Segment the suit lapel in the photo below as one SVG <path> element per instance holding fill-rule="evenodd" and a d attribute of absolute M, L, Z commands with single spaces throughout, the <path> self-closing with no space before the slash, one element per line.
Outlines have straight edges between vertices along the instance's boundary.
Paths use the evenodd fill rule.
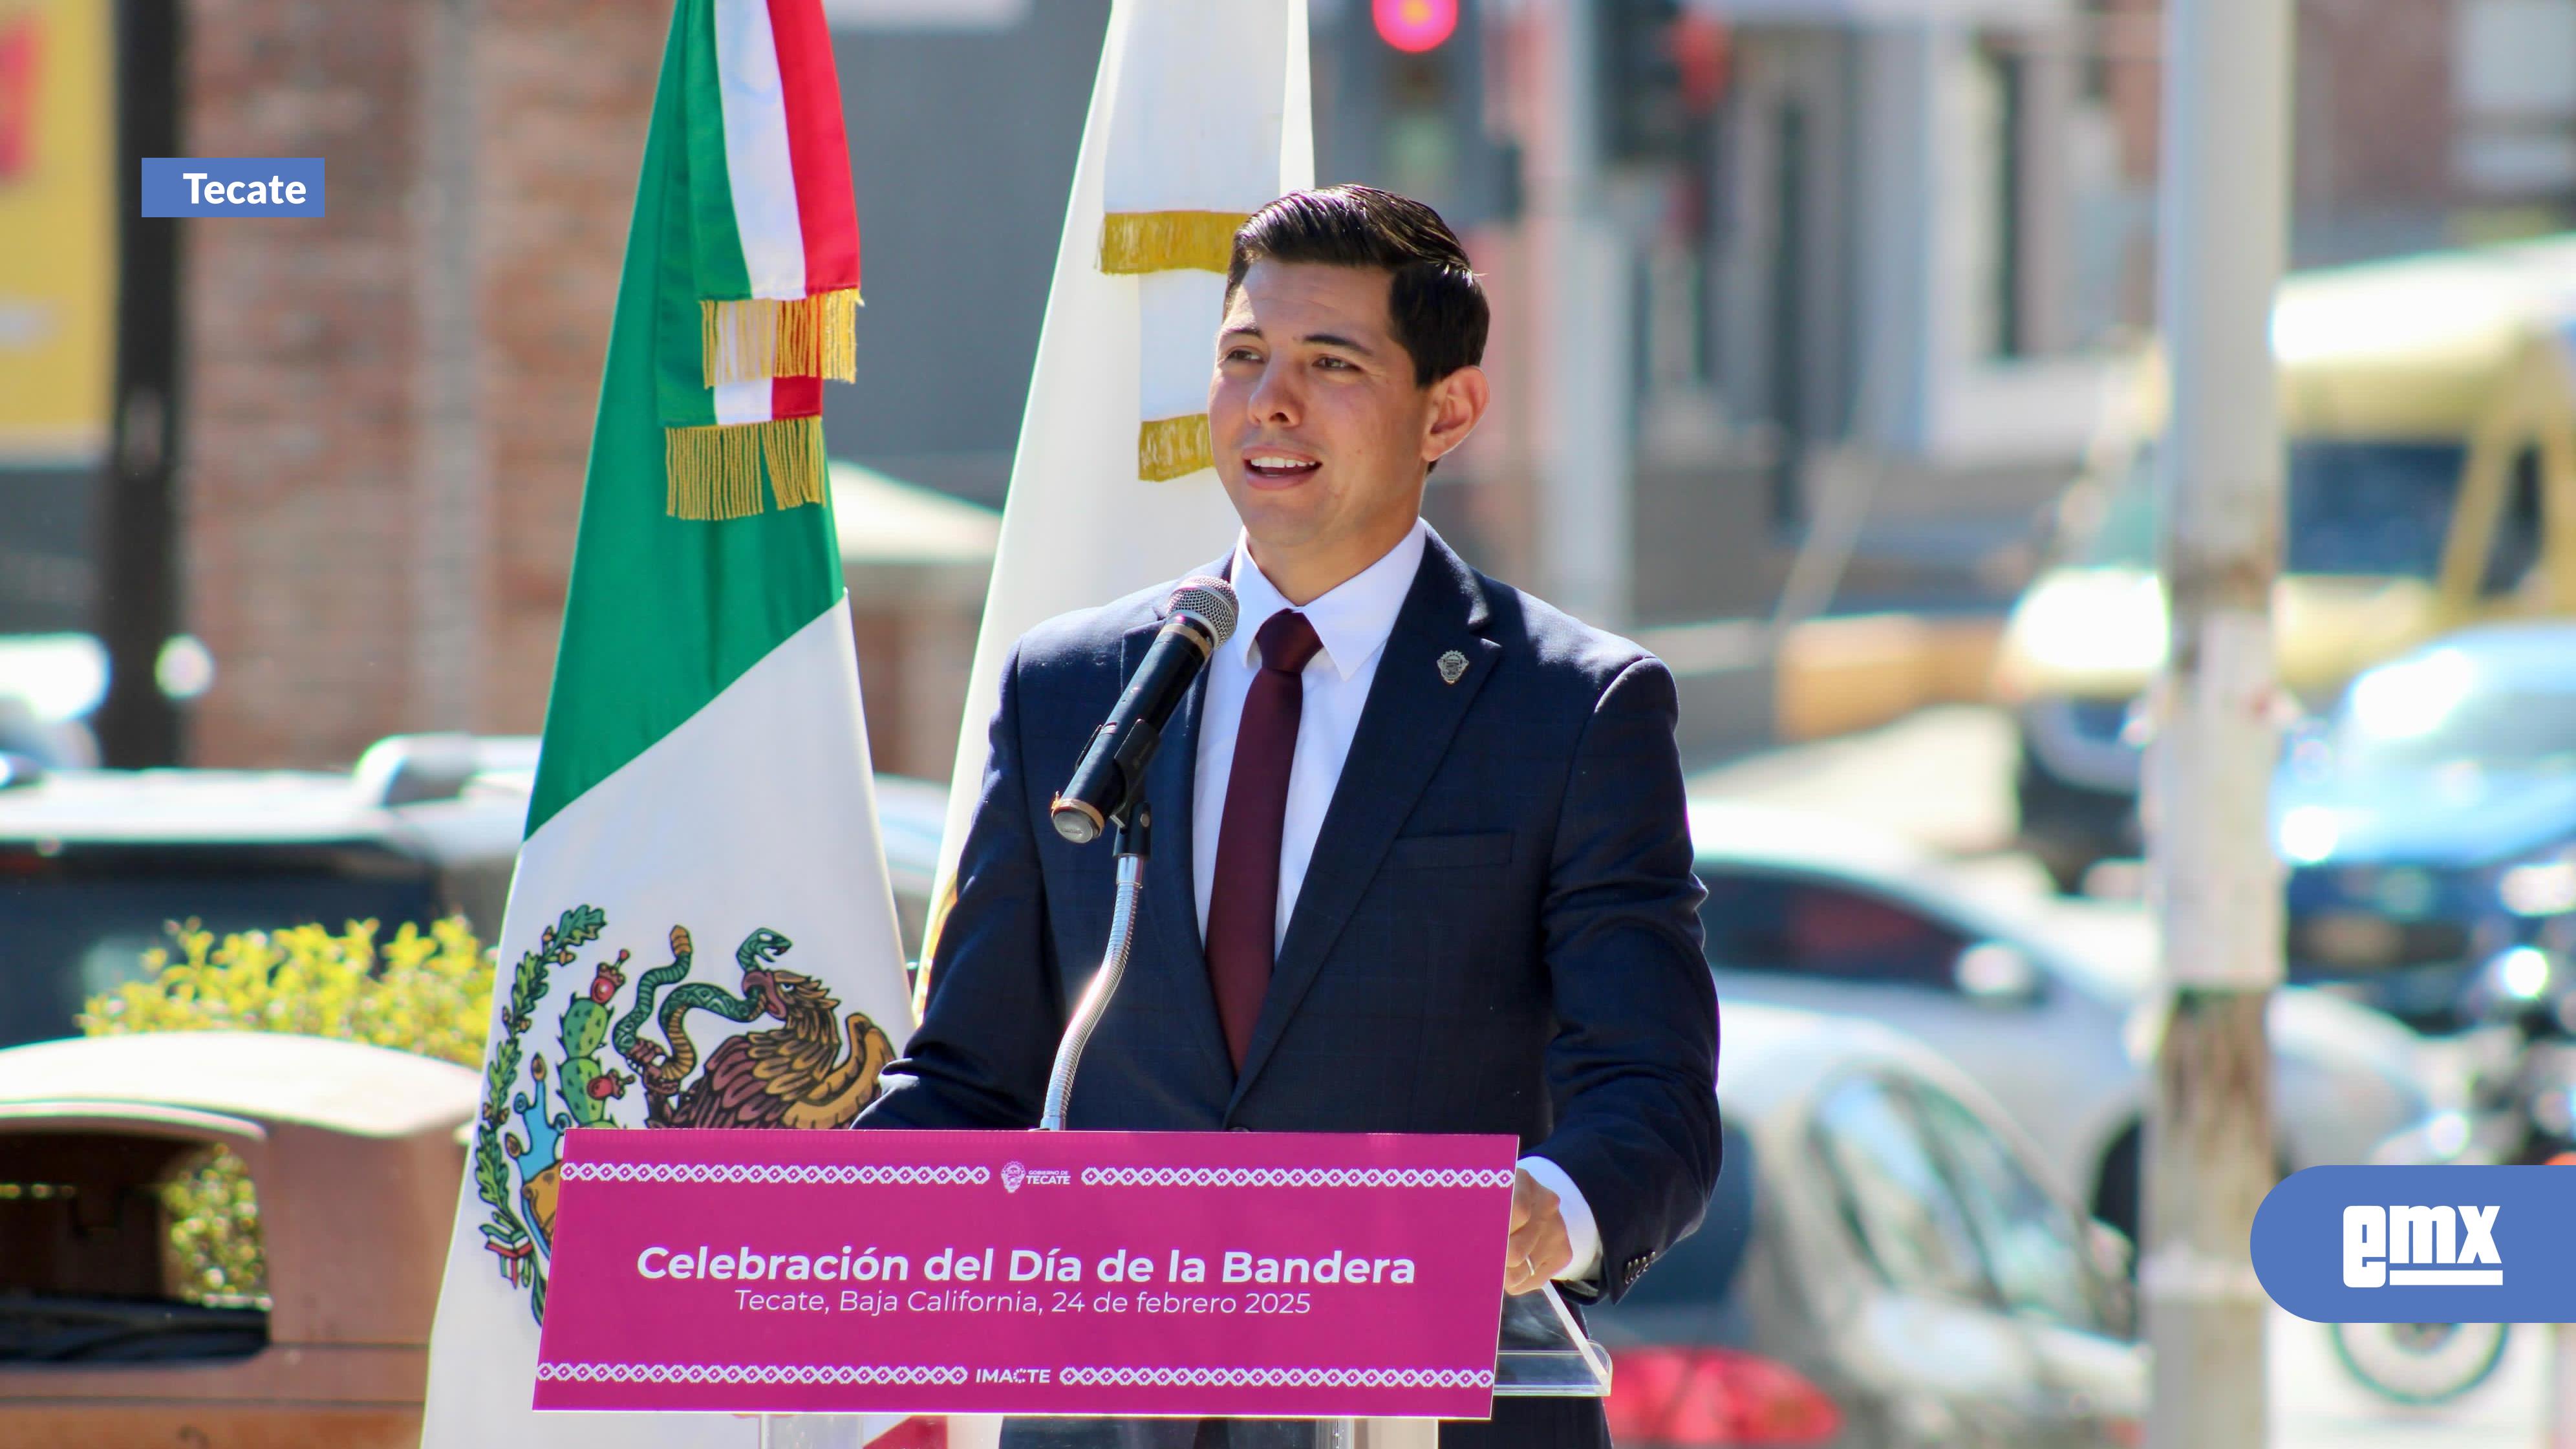
<path fill-rule="evenodd" d="M 1434 537 L 1379 661 L 1366 704 L 1309 863 L 1235 1089 L 1235 1104 L 1259 1074 L 1401 826 L 1439 765 L 1461 720 L 1491 673 L 1500 647 L 1482 635 L 1487 616 L 1483 592 L 1471 570 Z M 1439 661 L 1452 650 L 1464 656 L 1468 667 L 1452 684 L 1444 677 Z"/>
<path fill-rule="evenodd" d="M 1204 670 L 1177 708 L 1147 769 L 1148 800 L 1153 814 L 1152 856 L 1147 865 L 1143 928 L 1162 948 L 1139 953 L 1134 965 L 1166 978 L 1147 988 L 1153 998 L 1173 1002 L 1189 1020 L 1193 1044 L 1223 1071 L 1232 1071 L 1213 994 L 1197 920 L 1193 832 L 1197 730 L 1208 679 Z M 1162 624 L 1158 620 L 1128 632 L 1123 638 L 1120 680 L 1131 679 Z M 1199 572 L 1222 573 L 1222 562 Z"/>

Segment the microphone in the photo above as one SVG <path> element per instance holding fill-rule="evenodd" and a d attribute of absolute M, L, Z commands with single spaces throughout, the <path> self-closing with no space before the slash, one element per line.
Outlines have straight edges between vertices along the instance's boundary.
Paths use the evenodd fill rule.
<path fill-rule="evenodd" d="M 1160 732 L 1193 681 L 1235 630 L 1239 602 L 1228 582 L 1200 574 L 1183 580 L 1164 605 L 1165 621 L 1106 721 L 1096 730 L 1067 784 L 1050 805 L 1051 820 L 1058 834 L 1075 845 L 1096 839 L 1111 819 L 1122 817 L 1141 788 L 1144 771 L 1159 743 Z"/>

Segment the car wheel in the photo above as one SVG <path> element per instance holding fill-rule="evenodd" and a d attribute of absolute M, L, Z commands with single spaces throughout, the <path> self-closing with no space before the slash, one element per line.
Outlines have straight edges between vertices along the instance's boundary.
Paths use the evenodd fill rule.
<path fill-rule="evenodd" d="M 2459 1398 L 2488 1380 L 2500 1362 L 2511 1333 L 2506 1324 L 2384 1324 L 2330 1324 L 2327 1331 L 2339 1362 L 2358 1382 L 2393 1402 L 2411 1406 L 2437 1405 Z"/>

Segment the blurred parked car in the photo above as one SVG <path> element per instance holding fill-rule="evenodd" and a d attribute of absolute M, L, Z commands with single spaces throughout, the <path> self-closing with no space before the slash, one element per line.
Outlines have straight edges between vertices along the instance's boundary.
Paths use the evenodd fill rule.
<path fill-rule="evenodd" d="M 2565 328 L 2576 315 L 2576 243 L 2562 239 L 2424 256 L 2296 276 L 2282 284 L 2271 323 L 2287 444 L 2287 529 L 2275 606 L 2280 676 L 2313 707 L 2322 707 L 2353 674 L 2450 628 L 2502 616 L 2576 613 L 2576 533 L 2552 514 L 2576 499 L 2576 386 Z M 2165 600 L 2156 571 L 2156 440 L 2166 425 L 2161 370 L 2150 366 L 2133 403 L 2106 429 L 2086 473 L 2060 507 L 2059 555 L 2015 604 L 1998 661 L 1997 691 L 2017 709 L 2021 740 L 2018 794 L 2023 842 L 2071 890 L 2096 860 L 2140 853 L 2135 801 L 2144 724 L 2133 705 L 2166 656 Z"/>
<path fill-rule="evenodd" d="M 497 936 L 524 818 L 534 740 L 412 735 L 378 742 L 351 772 L 42 769 L 21 762 L 0 774 L 0 1046 L 75 1034 L 74 1017 L 88 997 L 141 977 L 145 951 L 169 944 L 166 923 L 193 920 L 217 932 L 375 918 L 385 931 L 462 912 L 487 941 Z"/>
<path fill-rule="evenodd" d="M 1609 1427 L 1622 1449 L 1719 1449 L 1723 1446 L 2128 1446 L 2138 1443 L 2146 1393 L 2146 1358 L 2135 1342 L 2119 1237 L 2087 1220 L 1985 1093 L 1927 1047 L 1871 1021 L 1730 1003 L 1719 1093 L 1725 1124 L 1725 1168 L 1703 1227 L 1666 1253 L 1617 1305 L 1589 1311 L 1589 1328 L 1616 1358 Z"/>
<path fill-rule="evenodd" d="M 474 1114 L 480 1077 L 469 1069 L 376 1047 L 299 1036 L 204 1031 L 49 1042 L 0 1051 L 0 1443 L 19 1449 L 138 1449 L 214 1444 L 234 1449 L 406 1449 L 418 1443 L 429 1333 L 450 1239 L 464 1154 L 457 1132 Z M 169 1208 L 160 1189 L 221 1147 L 247 1166 L 266 1259 L 265 1295 L 211 1303 L 176 1276 Z"/>
<path fill-rule="evenodd" d="M 50 769 L 0 753 L 0 993 L 0 1047 L 75 1034 L 75 1016 L 88 998 L 140 977 L 146 950 L 168 945 L 167 923 L 194 920 L 215 933 L 374 918 L 388 937 L 397 926 L 463 914 L 486 944 L 497 943 L 532 784 L 538 743 L 533 737 L 395 736 L 372 746 L 350 772 Z M 944 790 L 921 781 L 879 775 L 875 784 L 905 950 L 918 953 L 944 819 Z"/>
<path fill-rule="evenodd" d="M 2086 1194 L 2094 1214 L 2133 1236 L 2138 1222 L 2140 1133 L 2158 1038 L 2151 937 L 2138 919 L 2126 950 L 2074 936 L 2030 908 L 2011 907 L 1963 885 L 1950 867 L 1907 843 L 1845 822 L 1767 809 L 1701 804 L 1691 813 L 1698 873 L 1710 891 L 1702 916 L 1723 1011 L 1754 1001 L 1868 1017 L 1910 1032 L 1957 1064 L 2011 1111 L 2062 1179 Z M 2420 1073 L 2416 1036 L 2387 1015 L 2317 992 L 2289 988 L 2273 997 L 2269 1020 L 2282 1168 L 2367 1161 L 2377 1145 L 2428 1116 L 2431 1094 Z M 1726 1035 L 1729 1069 L 1745 1035 L 1731 1025 Z"/>
<path fill-rule="evenodd" d="M 2480 1017 L 2479 974 L 2493 966 L 2487 986 L 2530 1000 L 2571 987 L 2567 963 L 2576 948 L 2576 623 L 2519 623 L 2466 630 L 2362 674 L 2329 719 L 2296 733 L 2276 781 L 2273 804 L 2278 850 L 2290 864 L 2288 957 L 2292 980 L 2338 982 L 2350 993 L 2426 1027 L 2466 1026 Z"/>

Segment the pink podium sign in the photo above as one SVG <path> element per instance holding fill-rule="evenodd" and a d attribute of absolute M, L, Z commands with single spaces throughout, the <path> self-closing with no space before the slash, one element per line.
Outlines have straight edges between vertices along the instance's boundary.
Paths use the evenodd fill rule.
<path fill-rule="evenodd" d="M 534 1403 L 541 1410 L 1484 1418 L 1490 1414 L 1515 1142 L 1508 1136 L 1204 1133 L 591 1131 L 567 1134 Z"/>

